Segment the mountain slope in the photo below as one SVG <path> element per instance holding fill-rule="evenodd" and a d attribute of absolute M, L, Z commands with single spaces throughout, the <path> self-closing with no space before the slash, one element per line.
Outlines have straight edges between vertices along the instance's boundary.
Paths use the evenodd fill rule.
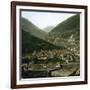
<path fill-rule="evenodd" d="M 22 31 L 22 55 L 24 55 L 28 53 L 32 53 L 35 49 L 35 51 L 40 51 L 41 49 L 46 50 L 59 49 L 63 48 L 62 47 L 58 47 L 43 40 L 34 36 L 23 30 Z"/>
<path fill-rule="evenodd" d="M 55 27 L 53 26 L 48 26 L 43 29 L 43 30 L 47 32 L 49 32 Z"/>
<path fill-rule="evenodd" d="M 80 26 L 80 15 L 78 14 L 79 15 L 75 15 L 69 18 L 56 26 L 51 32 L 61 32 L 61 33 L 65 32 L 69 30 L 73 30 L 72 31 L 76 29 L 74 28 L 79 28 Z"/>
<path fill-rule="evenodd" d="M 22 29 L 27 32 L 28 32 L 32 35 L 42 39 L 45 39 L 46 35 L 46 32 L 45 32 L 41 30 L 36 26 L 26 19 L 22 17 L 21 18 L 21 31 Z"/>

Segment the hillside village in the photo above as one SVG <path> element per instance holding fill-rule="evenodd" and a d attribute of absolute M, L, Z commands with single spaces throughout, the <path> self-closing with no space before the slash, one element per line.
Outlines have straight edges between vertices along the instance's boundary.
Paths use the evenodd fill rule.
<path fill-rule="evenodd" d="M 58 25 L 47 34 L 45 32 L 44 35 L 41 36 L 40 37 L 38 33 L 37 36 L 35 32 L 35 35 L 33 31 L 33 33 L 28 30 L 30 26 L 30 24 L 28 28 L 25 27 L 25 22 L 23 23 L 22 21 L 22 27 L 23 31 L 22 36 L 22 47 L 21 70 L 22 78 L 31 78 L 48 77 L 57 77 L 74 76 L 79 76 L 80 74 L 80 32 L 79 34 L 80 30 L 79 26 L 80 21 L 79 20 L 80 16 L 79 15 L 75 15 L 63 22 Z M 68 21 L 70 25 L 67 26 L 67 25 Z M 65 29 L 63 26 L 63 25 L 65 26 L 66 25 Z M 40 32 L 39 28 L 38 31 L 39 32 Z M 25 20 L 26 22 L 28 21 L 26 20 Z M 42 32 L 41 32 L 42 34 L 44 33 Z M 36 29 L 35 27 L 34 30 Z M 43 38 L 41 37 L 44 36 Z M 71 25 L 71 29 L 70 27 Z M 29 22 L 28 23 L 29 25 Z M 75 22 L 77 23 L 74 23 Z M 59 31 L 60 30 L 62 31 Z M 31 34 L 28 34 L 29 33 Z"/>

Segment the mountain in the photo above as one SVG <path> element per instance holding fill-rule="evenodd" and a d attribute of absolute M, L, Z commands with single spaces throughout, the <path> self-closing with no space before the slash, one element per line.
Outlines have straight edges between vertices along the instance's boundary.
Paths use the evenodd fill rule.
<path fill-rule="evenodd" d="M 74 31 L 75 29 L 79 30 L 77 28 L 81 27 L 80 26 L 80 15 L 78 14 L 76 15 L 75 15 L 69 18 L 56 26 L 51 32 L 58 32 L 62 33 L 68 31 Z"/>
<path fill-rule="evenodd" d="M 57 46 L 65 46 L 65 47 L 71 43 L 71 45 L 76 43 L 79 44 L 80 38 L 80 15 L 78 14 L 73 16 L 72 16 L 66 20 L 57 25 L 57 26 L 48 33 L 47 40 L 51 43 L 52 43 Z"/>
<path fill-rule="evenodd" d="M 75 15 L 62 22 L 59 24 L 53 29 L 48 33 L 52 36 L 53 36 L 64 39 L 70 39 L 71 35 L 73 39 L 74 38 L 76 40 L 80 40 L 80 15 L 78 14 L 76 15 Z"/>
<path fill-rule="evenodd" d="M 55 27 L 53 26 L 48 26 L 43 29 L 43 30 L 47 32 L 49 32 Z"/>
<path fill-rule="evenodd" d="M 45 41 L 30 34 L 24 30 L 22 30 L 22 55 L 26 55 L 25 54 L 31 53 L 35 50 L 36 51 L 40 51 L 42 49 L 43 50 L 47 50 L 58 49 L 62 49 L 62 47 L 58 47 L 52 44 L 50 44 L 50 43 Z"/>
<path fill-rule="evenodd" d="M 27 32 L 28 32 L 32 35 L 39 38 L 44 39 L 45 39 L 47 33 L 41 30 L 31 22 L 28 20 L 22 17 L 21 18 L 21 31 L 22 29 Z"/>

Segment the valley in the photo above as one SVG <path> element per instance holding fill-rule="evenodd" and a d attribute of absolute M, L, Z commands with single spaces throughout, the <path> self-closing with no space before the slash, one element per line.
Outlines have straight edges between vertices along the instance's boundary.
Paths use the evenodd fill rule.
<path fill-rule="evenodd" d="M 43 31 L 26 19 L 25 18 L 21 18 L 21 25 L 22 37 L 21 41 L 22 45 L 21 52 L 22 50 L 21 65 L 21 77 L 24 78 L 33 78 L 50 77 L 58 77 L 75 76 L 79 76 L 80 74 L 80 24 L 80 15 L 76 15 L 71 17 L 54 27 L 48 27 L 51 29 L 50 31 L 47 26 L 46 30 L 48 28 L 47 32 Z"/>

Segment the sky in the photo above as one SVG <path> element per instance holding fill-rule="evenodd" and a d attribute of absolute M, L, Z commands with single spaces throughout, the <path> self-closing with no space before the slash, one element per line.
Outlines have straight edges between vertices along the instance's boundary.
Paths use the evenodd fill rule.
<path fill-rule="evenodd" d="M 76 14 L 70 13 L 62 13 L 58 12 L 60 13 L 52 12 L 43 12 L 29 11 L 22 11 L 21 14 L 21 16 L 27 19 L 31 22 L 38 27 L 43 30 L 46 30 L 43 28 L 46 28 L 48 26 L 54 26 L 54 27 L 63 21 L 72 16 Z"/>

